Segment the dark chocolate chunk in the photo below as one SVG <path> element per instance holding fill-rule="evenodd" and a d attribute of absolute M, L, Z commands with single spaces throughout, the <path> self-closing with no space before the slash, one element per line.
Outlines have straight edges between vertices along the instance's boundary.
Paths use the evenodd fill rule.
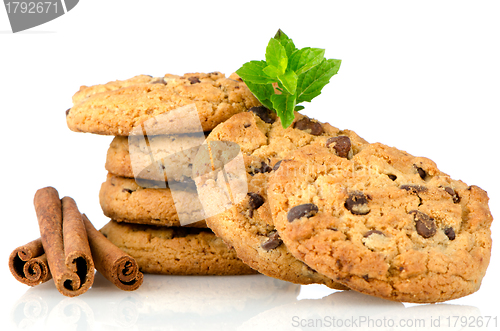
<path fill-rule="evenodd" d="M 281 245 L 283 242 L 280 237 L 278 233 L 279 232 L 273 231 L 268 236 L 268 240 L 261 245 L 262 248 L 267 251 L 274 249 Z"/>
<path fill-rule="evenodd" d="M 157 78 L 155 79 L 151 81 L 150 80 L 150 84 L 161 84 L 165 85 L 168 83 L 163 79 L 165 78 Z"/>
<path fill-rule="evenodd" d="M 348 209 L 352 214 L 357 215 L 365 215 L 369 213 L 370 212 L 370 208 L 368 206 L 368 197 L 362 192 L 358 191 L 355 191 L 350 193 L 344 205 L 346 209 Z"/>
<path fill-rule="evenodd" d="M 458 203 L 460 202 L 460 198 L 455 190 L 450 187 L 446 187 L 445 190 L 448 194 L 450 194 L 454 203 Z"/>
<path fill-rule="evenodd" d="M 413 185 L 407 184 L 409 185 L 401 185 L 400 188 L 410 192 L 411 193 L 416 194 L 420 192 L 423 192 L 427 190 L 427 187 L 419 185 Z"/>
<path fill-rule="evenodd" d="M 425 179 L 427 175 L 426 173 L 422 168 L 415 166 L 420 177 L 425 180 Z"/>
<path fill-rule="evenodd" d="M 388 177 L 393 181 L 395 181 L 397 178 L 397 176 L 392 174 L 388 174 Z"/>
<path fill-rule="evenodd" d="M 281 162 L 284 160 L 281 160 L 279 161 L 274 165 L 272 169 L 275 171 L 278 170 L 281 164 Z"/>
<path fill-rule="evenodd" d="M 256 193 L 255 193 L 250 192 L 246 194 L 250 197 L 249 200 L 249 216 L 252 217 L 253 217 L 253 212 L 261 206 L 262 206 L 264 202 L 264 198 L 260 195 Z"/>
<path fill-rule="evenodd" d="M 417 210 L 413 210 L 408 213 L 413 215 L 415 221 L 416 229 L 418 234 L 425 238 L 429 238 L 435 235 L 437 226 L 436 228 L 435 220 L 426 214 Z"/>
<path fill-rule="evenodd" d="M 365 238 L 369 237 L 372 234 L 376 234 L 383 235 L 385 236 L 383 232 L 376 230 L 371 230 L 366 233 L 364 235 Z"/>
<path fill-rule="evenodd" d="M 313 121 L 306 117 L 304 117 L 295 123 L 294 128 L 305 131 L 309 132 L 310 134 L 318 136 L 325 132 L 324 131 L 320 123 Z"/>
<path fill-rule="evenodd" d="M 446 235 L 449 239 L 450 240 L 454 240 L 456 236 L 455 233 L 454 229 L 451 227 L 446 227 L 444 230 L 444 231 Z"/>
<path fill-rule="evenodd" d="M 68 116 L 71 109 L 70 107 L 69 109 L 67 109 L 65 113 L 66 113 L 66 116 Z"/>
<path fill-rule="evenodd" d="M 333 148 L 335 149 L 336 153 L 339 157 L 347 158 L 349 153 L 351 149 L 351 142 L 348 136 L 339 136 L 337 137 L 332 137 L 328 139 L 326 143 L 326 147 L 328 147 L 333 144 L 334 144 Z"/>
<path fill-rule="evenodd" d="M 262 173 L 271 172 L 273 169 L 268 164 L 263 161 L 261 163 L 261 167 L 259 168 L 254 168 L 253 171 L 254 174 L 258 173 Z"/>
<path fill-rule="evenodd" d="M 201 82 L 198 77 L 192 76 L 194 77 L 188 77 L 188 79 L 192 85 L 193 84 L 199 83 Z"/>
<path fill-rule="evenodd" d="M 251 126 L 251 124 L 249 123 L 245 123 L 244 126 L 244 128 L 247 128 Z"/>
<path fill-rule="evenodd" d="M 302 217 L 306 217 L 309 218 L 313 216 L 317 213 L 319 209 L 318 208 L 315 204 L 310 203 L 306 203 L 306 204 L 299 205 L 294 207 L 290 209 L 287 215 L 287 218 L 289 222 L 293 222 L 294 220 L 299 219 Z"/>
<path fill-rule="evenodd" d="M 266 123 L 271 124 L 275 122 L 275 121 L 271 115 L 271 112 L 273 112 L 264 106 L 260 106 L 256 107 L 253 107 L 248 110 L 256 115 L 263 121 Z"/>
<path fill-rule="evenodd" d="M 125 192 L 130 194 L 134 191 L 133 190 L 125 188 L 121 190 L 123 191 L 121 192 Z"/>

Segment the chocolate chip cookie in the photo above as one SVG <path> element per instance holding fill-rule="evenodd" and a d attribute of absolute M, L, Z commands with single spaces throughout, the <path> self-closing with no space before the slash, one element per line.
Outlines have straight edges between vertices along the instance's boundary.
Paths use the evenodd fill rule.
<path fill-rule="evenodd" d="M 203 132 L 212 129 L 218 124 L 235 114 L 260 104 L 242 81 L 238 79 L 236 75 L 226 78 L 220 71 L 211 73 L 192 73 L 181 76 L 168 74 L 163 77 L 153 77 L 145 75 L 140 75 L 126 80 L 110 82 L 106 84 L 91 86 L 82 86 L 78 92 L 73 96 L 73 107 L 66 111 L 66 119 L 68 127 L 73 131 L 120 136 L 128 136 L 133 129 L 146 121 L 183 106 L 195 104 Z M 198 132 L 200 123 L 191 123 L 186 121 L 172 127 L 171 132 L 179 133 Z"/>
<path fill-rule="evenodd" d="M 221 239 L 216 237 L 209 229 L 201 229 L 181 227 L 159 227 L 135 224 L 118 223 L 110 220 L 100 231 L 114 244 L 128 254 L 135 258 L 142 272 L 149 273 L 177 275 L 236 275 L 251 274 L 258 273 L 238 259 L 234 250 L 228 248 Z"/>
<path fill-rule="evenodd" d="M 105 215 L 120 222 L 158 225 L 169 226 L 178 226 L 186 224 L 182 219 L 187 219 L 198 220 L 198 222 L 189 223 L 188 226 L 193 227 L 206 227 L 203 208 L 199 201 L 194 183 L 190 186 L 186 186 L 180 191 L 175 191 L 175 201 L 171 189 L 165 186 L 165 182 L 144 181 L 140 182 L 143 186 L 139 185 L 133 178 L 127 178 L 108 174 L 107 179 L 101 186 L 99 197 L 101 207 Z M 161 186 L 154 186 L 157 184 Z"/>
<path fill-rule="evenodd" d="M 392 300 L 412 302 L 436 302 L 459 298 L 478 290 L 490 260 L 491 242 L 490 226 L 492 222 L 487 193 L 476 186 L 470 186 L 441 172 L 433 161 L 423 157 L 415 157 L 403 151 L 381 144 L 367 144 L 354 151 L 353 157 L 344 157 L 336 151 L 335 145 L 309 146 L 299 150 L 281 163 L 279 169 L 271 174 L 268 192 L 274 222 L 280 236 L 294 256 L 320 272 L 356 291 Z"/>
<path fill-rule="evenodd" d="M 149 137 L 146 145 L 143 140 L 134 136 L 126 137 L 118 136 L 113 139 L 107 152 L 105 168 L 112 174 L 124 177 L 161 181 L 182 181 L 192 178 L 193 161 L 197 154 L 199 146 L 203 143 L 204 137 L 199 135 L 179 134 L 181 135 L 160 135 Z"/>
<path fill-rule="evenodd" d="M 347 288 L 320 274 L 295 258 L 283 243 L 274 226 L 270 212 L 266 193 L 268 176 L 280 167 L 280 163 L 299 147 L 314 144 L 324 144 L 339 136 L 349 136 L 351 144 L 342 151 L 350 155 L 366 142 L 352 131 L 342 131 L 326 123 L 321 123 L 296 112 L 294 124 L 285 130 L 276 115 L 263 107 L 257 107 L 248 112 L 237 114 L 215 128 L 207 138 L 209 147 L 218 142 L 232 142 L 238 144 L 243 156 L 245 172 L 244 185 L 248 185 L 248 189 L 241 201 L 235 201 L 234 195 L 228 194 L 225 203 L 215 198 L 223 195 L 224 183 L 220 183 L 225 177 L 216 172 L 211 176 L 201 176 L 196 179 L 199 195 L 213 197 L 214 203 L 223 205 L 227 210 L 207 218 L 207 224 L 214 232 L 235 249 L 239 257 L 253 268 L 266 275 L 300 284 L 319 283 L 338 289 Z M 211 147 L 215 170 L 226 162 L 218 160 L 217 152 L 216 154 Z"/>

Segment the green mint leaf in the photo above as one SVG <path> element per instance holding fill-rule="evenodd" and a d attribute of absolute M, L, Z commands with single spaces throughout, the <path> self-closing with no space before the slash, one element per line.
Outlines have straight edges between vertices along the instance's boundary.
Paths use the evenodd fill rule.
<path fill-rule="evenodd" d="M 283 32 L 279 30 L 269 42 L 266 49 L 265 61 L 251 61 L 246 63 L 236 72 L 247 85 L 249 89 L 264 106 L 275 111 L 280 118 L 284 128 L 290 126 L 294 119 L 295 115 L 294 111 L 298 111 L 305 108 L 297 103 L 308 102 L 321 93 L 322 89 L 339 70 L 341 60 L 324 59 L 324 49 L 306 47 L 298 50 L 291 39 Z"/>
<path fill-rule="evenodd" d="M 277 77 L 282 86 L 279 87 L 283 87 L 286 93 L 287 92 L 293 95 L 296 93 L 296 89 L 297 85 L 298 77 L 296 73 L 292 71 L 289 71 L 284 74 Z"/>
<path fill-rule="evenodd" d="M 310 102 L 315 97 L 321 94 L 321 89 L 329 82 L 330 78 L 338 72 L 342 60 L 330 59 L 324 59 L 321 63 L 302 74 L 298 76 L 297 89 L 297 103 L 300 103 L 304 101 Z"/>
<path fill-rule="evenodd" d="M 324 58 L 325 49 L 305 47 L 293 53 L 290 57 L 288 61 L 288 66 L 289 70 L 295 71 L 297 75 L 305 72 L 315 66 L 321 63 Z"/>
<path fill-rule="evenodd" d="M 266 61 L 251 61 L 246 63 L 240 68 L 236 72 L 243 80 L 246 83 L 251 82 L 257 84 L 272 84 L 276 80 L 268 76 L 262 70 L 267 66 Z"/>
<path fill-rule="evenodd" d="M 276 34 L 275 33 L 274 39 L 278 39 L 279 41 L 284 40 L 292 40 L 280 29 L 279 28 Z"/>
<path fill-rule="evenodd" d="M 274 96 L 274 89 L 272 85 L 273 84 L 256 84 L 249 82 L 245 82 L 247 86 L 259 101 L 260 103 L 269 109 L 273 109 L 273 105 L 271 100 L 270 99 L 273 94 Z"/>
<path fill-rule="evenodd" d="M 276 67 L 280 75 L 285 73 L 286 68 L 288 63 L 288 59 L 285 48 L 281 44 L 277 39 L 271 38 L 266 49 L 266 55 L 265 53 L 266 61 L 267 65 Z"/>
<path fill-rule="evenodd" d="M 268 65 L 270 66 L 266 66 L 263 70 L 264 73 L 270 77 L 277 79 L 281 74 L 278 68 L 274 67 L 276 66 Z"/>
<path fill-rule="evenodd" d="M 280 28 L 274 37 L 274 39 L 277 39 L 285 49 L 288 59 L 293 53 L 293 52 L 297 50 L 297 49 L 292 41 Z"/>
<path fill-rule="evenodd" d="M 271 99 L 273 106 L 281 120 L 282 128 L 286 128 L 290 126 L 294 119 L 294 111 L 296 103 L 296 99 L 294 95 L 284 93 L 282 94 L 275 94 L 271 96 Z"/>

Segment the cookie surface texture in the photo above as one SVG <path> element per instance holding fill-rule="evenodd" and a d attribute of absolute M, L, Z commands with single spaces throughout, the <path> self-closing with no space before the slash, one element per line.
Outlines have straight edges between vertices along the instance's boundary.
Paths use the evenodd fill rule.
<path fill-rule="evenodd" d="M 351 149 L 357 150 L 365 141 L 350 131 L 342 131 L 328 124 L 317 122 L 297 113 L 295 122 L 288 129 L 283 129 L 280 121 L 275 114 L 261 108 L 235 115 L 212 131 L 207 140 L 209 145 L 215 142 L 229 141 L 238 144 L 243 155 L 248 191 L 244 199 L 234 204 L 227 204 L 225 211 L 207 218 L 207 224 L 213 231 L 235 249 L 242 260 L 258 271 L 269 276 L 299 284 L 320 283 L 339 290 L 347 288 L 318 273 L 294 257 L 283 243 L 276 231 L 271 217 L 266 192 L 268 175 L 279 167 L 279 163 L 299 147 L 317 143 L 324 144 L 329 138 L 344 135 L 350 136 L 353 142 Z M 218 182 L 222 177 L 206 178 L 196 183 L 200 195 L 213 196 L 214 188 L 219 187 Z M 212 155 L 215 160 L 215 168 L 219 167 L 216 156 Z"/>
<path fill-rule="evenodd" d="M 433 161 L 423 157 L 415 157 L 403 151 L 377 143 L 365 145 L 349 159 L 340 156 L 329 146 L 312 146 L 301 149 L 281 164 L 279 169 L 270 177 L 268 193 L 275 225 L 282 239 L 293 254 L 314 269 L 357 291 L 391 300 L 422 303 L 443 301 L 462 297 L 478 290 L 490 259 L 491 245 L 490 227 L 492 220 L 486 192 L 476 186 L 470 186 L 449 176 L 438 169 Z"/>
<path fill-rule="evenodd" d="M 73 107 L 66 112 L 66 119 L 68 127 L 73 131 L 80 132 L 87 132 L 105 135 L 128 136 L 131 131 L 142 123 L 177 108 L 195 103 L 203 131 L 208 131 L 212 129 L 218 124 L 235 114 L 260 104 L 243 82 L 233 75 L 230 76 L 236 79 L 226 78 L 220 71 L 210 73 L 192 73 L 181 76 L 168 74 L 163 77 L 153 77 L 145 75 L 141 75 L 125 80 L 120 80 L 93 86 L 82 86 L 78 92 L 73 96 Z M 171 132 L 179 133 L 198 132 L 200 127 L 191 123 L 186 123 L 186 127 L 177 124 Z"/>
<path fill-rule="evenodd" d="M 191 214 L 182 216 L 191 217 L 201 220 L 205 218 L 202 207 L 197 198 L 197 193 L 193 183 L 192 189 L 176 192 L 178 201 L 174 202 L 170 188 L 158 188 L 153 185 L 141 186 L 132 178 L 127 178 L 108 174 L 107 179 L 101 186 L 99 197 L 101 207 L 105 215 L 120 222 L 158 225 L 167 226 L 181 226 L 176 206 L 185 211 L 189 210 Z M 205 221 L 196 222 L 188 224 L 189 227 L 206 227 Z M 154 182 L 150 182 L 144 181 L 149 184 L 154 184 Z"/>
<path fill-rule="evenodd" d="M 113 139 L 107 152 L 105 168 L 111 173 L 118 176 L 132 178 L 140 178 L 150 180 L 166 180 L 181 181 L 192 178 L 192 164 L 197 154 L 200 140 L 199 136 L 195 136 L 187 134 L 182 134 L 178 135 L 161 135 L 149 137 L 147 146 L 134 137 L 129 137 L 117 136 Z M 155 146 L 154 152 L 147 148 L 149 146 Z M 131 160 L 130 149 L 134 154 Z M 166 167 L 169 167 L 168 172 L 168 177 Z M 155 160 L 152 164 L 152 158 Z"/>
<path fill-rule="evenodd" d="M 234 250 L 229 250 L 222 240 L 214 235 L 210 230 L 180 227 L 159 227 L 134 224 L 118 223 L 110 220 L 100 231 L 114 244 L 128 254 L 135 258 L 142 272 L 159 274 L 180 275 L 235 275 L 252 274 L 257 273 L 238 259 Z"/>

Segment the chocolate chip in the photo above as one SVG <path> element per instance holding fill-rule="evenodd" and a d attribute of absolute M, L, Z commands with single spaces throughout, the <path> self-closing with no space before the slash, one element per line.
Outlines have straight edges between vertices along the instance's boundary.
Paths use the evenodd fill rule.
<path fill-rule="evenodd" d="M 445 190 L 448 194 L 450 194 L 454 203 L 458 203 L 460 202 L 460 198 L 456 192 L 455 190 L 450 187 L 446 187 Z"/>
<path fill-rule="evenodd" d="M 351 142 L 348 136 L 339 136 L 337 137 L 332 137 L 328 139 L 326 143 L 326 147 L 328 147 L 333 144 L 334 144 L 333 148 L 335 149 L 336 153 L 339 157 L 347 158 L 349 153 L 351 149 Z"/>
<path fill-rule="evenodd" d="M 420 177 L 425 180 L 427 174 L 426 173 L 422 168 L 415 166 Z"/>
<path fill-rule="evenodd" d="M 317 122 L 313 121 L 306 117 L 304 117 L 295 123 L 294 128 L 305 131 L 313 135 L 314 135 L 318 136 L 325 132 L 324 131 L 321 125 Z"/>
<path fill-rule="evenodd" d="M 426 191 L 427 189 L 427 187 L 419 185 L 401 185 L 400 188 L 410 192 L 411 193 L 415 194 Z"/>
<path fill-rule="evenodd" d="M 67 109 L 65 113 L 66 115 L 67 116 L 68 116 L 71 109 L 70 107 L 69 109 Z"/>
<path fill-rule="evenodd" d="M 344 205 L 346 209 L 348 209 L 352 214 L 357 215 L 365 215 L 369 213 L 370 212 L 370 208 L 368 206 L 368 198 L 363 192 L 357 191 L 355 191 L 350 193 Z"/>
<path fill-rule="evenodd" d="M 121 190 L 123 191 L 121 192 L 125 192 L 130 194 L 134 191 L 133 190 L 125 188 Z"/>
<path fill-rule="evenodd" d="M 413 210 L 408 213 L 413 215 L 415 221 L 416 229 L 418 234 L 425 238 L 429 238 L 435 235 L 436 231 L 436 227 L 435 220 L 426 214 L 417 210 Z"/>
<path fill-rule="evenodd" d="M 278 233 L 275 230 L 268 235 L 268 240 L 261 245 L 262 248 L 267 251 L 274 249 L 281 245 L 283 242 L 280 237 Z"/>
<path fill-rule="evenodd" d="M 388 174 L 388 177 L 393 181 L 394 181 L 398 178 L 397 177 L 396 175 Z"/>
<path fill-rule="evenodd" d="M 451 227 L 446 227 L 444 230 L 444 231 L 446 235 L 451 241 L 455 239 L 456 236 L 455 233 L 454 229 Z"/>
<path fill-rule="evenodd" d="M 249 109 L 249 112 L 252 112 L 256 115 L 263 121 L 266 123 L 271 124 L 275 122 L 275 121 L 271 116 L 271 110 L 263 106 L 259 106 L 257 107 L 253 107 Z"/>
<path fill-rule="evenodd" d="M 279 160 L 273 167 L 272 169 L 275 171 L 277 171 L 279 168 L 283 160 Z"/>
<path fill-rule="evenodd" d="M 200 83 L 201 82 L 198 77 L 192 76 L 194 77 L 189 77 L 187 78 L 190 82 L 192 84 Z"/>
<path fill-rule="evenodd" d="M 244 128 L 247 128 L 251 126 L 251 124 L 249 123 L 245 123 L 244 126 Z"/>
<path fill-rule="evenodd" d="M 161 84 L 165 85 L 168 83 L 163 79 L 165 78 L 155 78 L 154 80 L 150 81 L 150 84 Z"/>
<path fill-rule="evenodd" d="M 263 161 L 261 163 L 261 167 L 259 168 L 254 168 L 253 171 L 254 174 L 259 173 L 264 173 L 271 172 L 273 169 L 268 164 Z"/>
<path fill-rule="evenodd" d="M 294 220 L 299 219 L 302 217 L 306 217 L 309 218 L 313 216 L 317 213 L 319 209 L 318 208 L 315 204 L 310 203 L 306 203 L 306 204 L 299 205 L 294 207 L 290 209 L 287 215 L 287 219 L 289 222 L 293 222 Z"/>
<path fill-rule="evenodd" d="M 246 194 L 250 197 L 249 200 L 249 215 L 252 219 L 254 210 L 258 209 L 258 208 L 264 204 L 264 199 L 260 194 L 250 192 Z"/>
<path fill-rule="evenodd" d="M 364 238 L 366 238 L 373 234 L 377 234 L 385 236 L 383 232 L 376 230 L 372 230 L 368 231 L 368 232 L 364 234 Z"/>

